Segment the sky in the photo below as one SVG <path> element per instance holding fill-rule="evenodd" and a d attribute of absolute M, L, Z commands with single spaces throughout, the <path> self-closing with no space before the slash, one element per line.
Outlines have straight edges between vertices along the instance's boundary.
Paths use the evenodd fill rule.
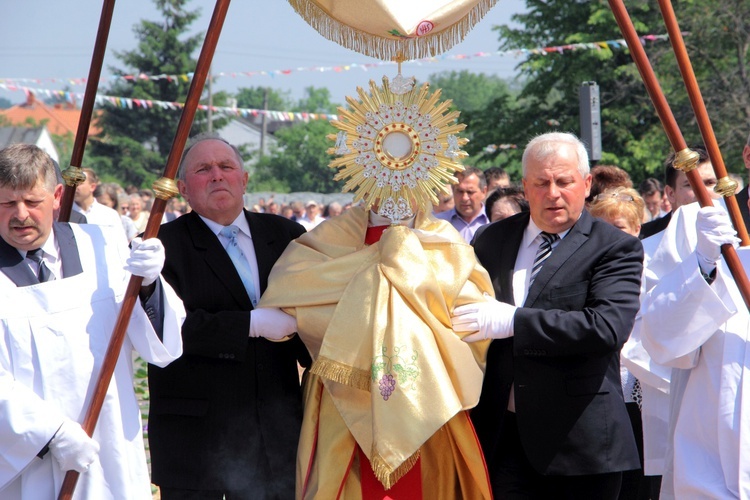
<path fill-rule="evenodd" d="M 279 91 L 289 91 L 294 100 L 303 97 L 305 87 L 329 87 L 333 103 L 345 103 L 345 96 L 356 96 L 356 86 L 367 87 L 371 78 L 380 83 L 383 75 L 395 76 L 397 67 L 388 65 L 362 70 L 311 72 L 296 69 L 371 63 L 378 61 L 328 41 L 304 21 L 285 0 L 236 0 L 231 3 L 213 61 L 212 72 L 235 73 L 292 69 L 289 75 L 221 77 L 214 85 L 213 89 L 234 92 L 243 87 L 268 86 Z M 88 75 L 103 0 L 14 0 L 5 4 L 0 19 L 0 80 L 17 78 L 64 79 L 82 78 Z M 132 28 L 142 19 L 158 20 L 158 14 L 151 0 L 121 0 L 116 3 L 102 73 L 103 78 L 112 74 L 108 67 L 125 68 L 115 56 L 115 52 L 136 49 L 136 42 Z M 468 55 L 498 51 L 498 37 L 492 26 L 511 23 L 511 15 L 525 11 L 525 0 L 500 0 L 463 40 L 443 55 Z M 512 56 L 493 56 L 419 64 L 404 64 L 402 74 L 415 76 L 421 81 L 427 80 L 429 75 L 441 72 L 465 70 L 508 78 L 516 76 L 515 67 L 522 61 Z M 206 32 L 215 1 L 193 0 L 186 5 L 189 10 L 201 9 L 201 17 L 191 25 L 191 33 Z M 25 99 L 24 92 L 0 90 L 0 96 L 17 103 Z M 33 88 L 64 89 L 65 83 L 27 83 L 18 84 Z M 84 93 L 84 85 L 70 86 L 70 91 Z"/>

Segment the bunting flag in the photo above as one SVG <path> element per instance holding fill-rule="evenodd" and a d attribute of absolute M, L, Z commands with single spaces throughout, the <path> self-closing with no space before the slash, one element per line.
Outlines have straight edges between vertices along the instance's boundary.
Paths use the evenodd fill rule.
<path fill-rule="evenodd" d="M 413 64 L 420 65 L 438 63 L 448 61 L 469 61 L 474 59 L 492 57 L 521 57 L 535 55 L 546 56 L 584 50 L 623 50 L 628 48 L 625 39 L 613 40 L 570 44 L 546 47 L 526 49 L 518 49 L 492 52 L 484 51 L 471 54 L 458 54 L 429 57 L 403 62 L 404 65 Z M 249 78 L 287 76 L 300 72 L 314 72 L 318 73 L 327 72 L 341 73 L 355 70 L 368 71 L 378 67 L 397 64 L 389 61 L 379 61 L 370 63 L 352 63 L 329 66 L 319 66 L 301 67 L 277 70 L 222 72 L 212 73 L 212 79 L 245 77 Z M 173 75 L 162 74 L 156 75 L 141 74 L 134 75 L 110 76 L 100 79 L 101 84 L 117 81 L 125 81 L 129 82 L 166 80 L 173 83 L 188 82 L 192 79 L 192 73 Z M 82 86 L 87 84 L 87 78 L 71 78 L 53 77 L 51 78 L 0 78 L 0 83 L 10 86 L 25 84 L 43 85 L 48 84 L 62 84 L 72 86 Z M 648 42 L 664 41 L 668 40 L 668 34 L 648 35 L 640 37 L 640 41 L 644 46 Z M 682 35 L 687 36 L 688 32 Z"/>
<path fill-rule="evenodd" d="M 313 120 L 337 120 L 339 115 L 333 114 L 268 110 L 245 108 L 210 106 L 211 112 L 222 113 L 229 116 L 239 116 L 245 118 L 250 118 L 266 116 L 275 121 L 296 121 L 307 122 Z M 183 109 L 184 103 L 145 99 L 139 99 L 97 94 L 95 104 L 100 107 L 109 105 L 124 109 L 150 109 L 179 110 Z M 57 90 L 42 89 L 11 85 L 0 83 L 0 90 L 13 91 L 22 91 L 27 95 L 32 94 L 63 99 L 68 102 L 74 103 L 83 99 L 83 94 Z M 210 109 L 208 105 L 199 104 L 196 109 L 206 111 Z"/>

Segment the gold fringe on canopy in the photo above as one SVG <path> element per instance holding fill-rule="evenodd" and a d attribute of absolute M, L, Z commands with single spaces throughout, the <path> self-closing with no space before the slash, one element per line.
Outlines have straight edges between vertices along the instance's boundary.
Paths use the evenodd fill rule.
<path fill-rule="evenodd" d="M 345 47 L 368 56 L 384 60 L 392 60 L 398 57 L 408 60 L 435 56 L 448 50 L 463 40 L 466 35 L 486 14 L 496 4 L 497 0 L 299 0 L 289 0 L 290 4 L 301 17 L 325 38 Z"/>

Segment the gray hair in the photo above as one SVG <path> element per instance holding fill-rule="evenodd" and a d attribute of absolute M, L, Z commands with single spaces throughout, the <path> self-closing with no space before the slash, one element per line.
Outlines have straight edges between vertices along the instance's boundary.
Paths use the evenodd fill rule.
<path fill-rule="evenodd" d="M 54 164 L 52 158 L 40 148 L 31 144 L 15 144 L 0 150 L 0 186 L 16 190 L 25 190 L 32 189 L 36 186 L 40 179 L 44 181 L 44 186 L 50 193 L 54 191 L 58 183 Z"/>
<path fill-rule="evenodd" d="M 578 170 L 582 177 L 588 175 L 590 171 L 588 155 L 584 144 L 574 135 L 569 133 L 555 132 L 550 132 L 534 137 L 527 145 L 523 153 L 522 162 L 523 176 L 526 177 L 528 164 L 530 160 L 542 161 L 557 153 L 557 146 L 561 144 L 566 144 L 574 147 L 578 158 Z"/>
<path fill-rule="evenodd" d="M 177 179 L 184 182 L 186 177 L 185 168 L 185 159 L 191 149 L 200 143 L 209 140 L 214 140 L 222 142 L 230 147 L 236 155 L 240 166 L 245 170 L 244 161 L 237 147 L 231 144 L 217 134 L 213 133 L 204 132 L 193 137 L 189 142 L 182 155 L 178 171 Z"/>

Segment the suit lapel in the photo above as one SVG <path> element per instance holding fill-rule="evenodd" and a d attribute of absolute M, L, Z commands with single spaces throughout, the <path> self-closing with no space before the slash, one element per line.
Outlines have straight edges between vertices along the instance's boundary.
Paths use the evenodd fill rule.
<path fill-rule="evenodd" d="M 273 232 L 264 227 L 263 221 L 258 217 L 250 212 L 244 211 L 250 228 L 256 257 L 260 281 L 259 285 L 261 296 L 267 287 L 268 277 L 277 258 L 272 249 L 275 240 Z"/>
<path fill-rule="evenodd" d="M 0 238 L 0 269 L 16 286 L 21 287 L 40 283 L 37 278 L 21 256 L 18 250 Z"/>
<path fill-rule="evenodd" d="M 568 260 L 588 239 L 591 230 L 592 222 L 592 218 L 585 209 L 580 218 L 567 234 L 554 249 L 533 282 L 524 304 L 525 307 L 531 307 L 545 288 L 560 269 Z"/>
<path fill-rule="evenodd" d="M 504 233 L 508 236 L 501 239 L 500 260 L 500 266 L 501 272 L 497 279 L 500 291 L 498 299 L 511 305 L 515 305 L 513 282 L 513 277 L 516 260 L 524 234 L 524 230 L 528 224 L 529 220 L 528 213 L 514 220 L 515 227 L 510 227 Z"/>
<path fill-rule="evenodd" d="M 54 229 L 55 235 L 60 253 L 60 257 L 62 264 L 63 276 L 67 278 L 80 274 L 83 272 L 76 241 L 72 229 L 68 223 L 54 223 Z"/>
<path fill-rule="evenodd" d="M 230 258 L 217 237 L 200 218 L 197 213 L 191 212 L 183 217 L 188 217 L 187 226 L 196 251 L 202 253 L 207 266 L 214 272 L 218 279 L 243 308 L 248 310 L 252 309 L 252 305 L 239 275 Z"/>

